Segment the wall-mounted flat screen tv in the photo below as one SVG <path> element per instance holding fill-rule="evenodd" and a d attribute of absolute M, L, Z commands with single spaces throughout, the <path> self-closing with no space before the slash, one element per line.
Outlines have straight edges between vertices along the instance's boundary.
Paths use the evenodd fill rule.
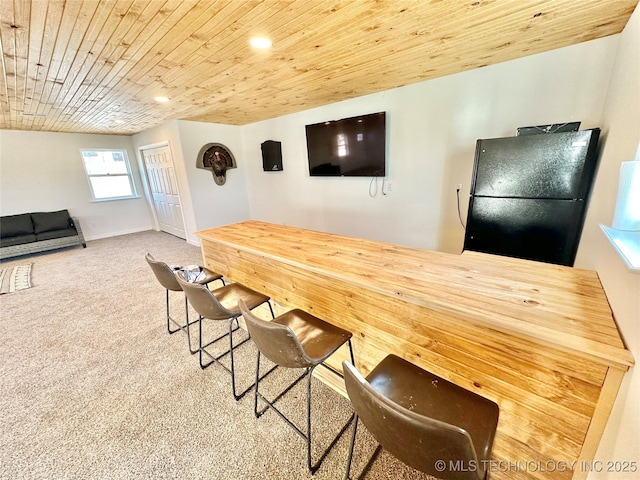
<path fill-rule="evenodd" d="M 385 112 L 377 113 L 308 125 L 305 125 L 309 167 L 310 176 L 352 176 L 381 177 L 385 176 L 386 147 L 385 139 L 386 135 Z"/>

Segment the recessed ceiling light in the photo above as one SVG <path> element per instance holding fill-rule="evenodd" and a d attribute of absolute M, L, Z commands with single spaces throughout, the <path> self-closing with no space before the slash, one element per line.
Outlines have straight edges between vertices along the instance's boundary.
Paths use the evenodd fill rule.
<path fill-rule="evenodd" d="M 261 49 L 267 49 L 271 47 L 273 42 L 269 39 L 264 37 L 255 37 L 251 39 L 250 38 L 250 43 L 253 47 Z"/>
<path fill-rule="evenodd" d="M 154 98 L 155 101 L 159 103 L 165 103 L 169 101 L 168 97 L 158 96 Z"/>
<path fill-rule="evenodd" d="M 124 124 L 125 122 L 125 121 L 121 119 L 118 119 L 114 120 L 114 123 L 117 124 Z"/>

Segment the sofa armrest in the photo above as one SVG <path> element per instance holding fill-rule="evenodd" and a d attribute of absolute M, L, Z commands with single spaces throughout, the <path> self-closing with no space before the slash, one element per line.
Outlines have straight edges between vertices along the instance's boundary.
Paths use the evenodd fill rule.
<path fill-rule="evenodd" d="M 76 229 L 79 238 L 84 249 L 85 247 L 86 249 L 86 242 L 83 235 L 79 220 L 75 217 L 71 217 L 70 221 L 72 226 Z"/>

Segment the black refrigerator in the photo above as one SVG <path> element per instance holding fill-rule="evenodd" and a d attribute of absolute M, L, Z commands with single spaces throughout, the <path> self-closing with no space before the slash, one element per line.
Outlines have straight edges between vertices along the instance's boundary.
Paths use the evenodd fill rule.
<path fill-rule="evenodd" d="M 583 226 L 587 205 L 597 166 L 597 146 L 600 129 L 489 139 L 481 139 L 477 141 L 464 244 L 464 249 L 569 266 L 573 266 Z"/>

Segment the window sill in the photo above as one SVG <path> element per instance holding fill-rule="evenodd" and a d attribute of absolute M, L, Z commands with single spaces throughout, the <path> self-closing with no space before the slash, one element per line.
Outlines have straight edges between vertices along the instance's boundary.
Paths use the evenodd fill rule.
<path fill-rule="evenodd" d="M 113 197 L 101 199 L 92 199 L 91 202 L 94 203 L 107 202 L 114 201 L 127 200 L 138 199 L 143 198 L 139 195 L 134 195 L 136 196 L 118 197 Z"/>
<path fill-rule="evenodd" d="M 640 274 L 640 231 L 625 231 L 616 229 L 602 225 L 600 225 L 601 229 L 614 247 L 625 263 L 629 271 L 636 274 Z"/>

